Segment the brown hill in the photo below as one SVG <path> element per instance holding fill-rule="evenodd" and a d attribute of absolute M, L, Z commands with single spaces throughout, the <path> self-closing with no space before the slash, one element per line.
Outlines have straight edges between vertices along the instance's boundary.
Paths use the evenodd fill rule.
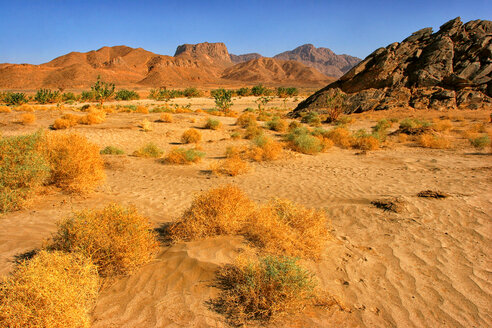
<path fill-rule="evenodd" d="M 238 55 L 230 54 L 230 58 L 233 63 L 235 64 L 244 62 L 264 57 L 261 54 L 257 53 L 249 53 L 247 54 Z"/>
<path fill-rule="evenodd" d="M 296 48 L 293 50 L 284 52 L 273 57 L 273 58 L 285 60 L 292 60 L 300 62 L 308 66 L 315 68 L 324 74 L 330 76 L 340 77 L 362 60 L 359 58 L 343 54 L 342 55 L 338 55 L 328 48 L 322 48 L 324 47 L 317 48 L 310 44 L 306 44 Z"/>
<path fill-rule="evenodd" d="M 492 52 L 490 36 L 492 35 L 492 21 L 476 20 L 463 24 L 459 17 L 443 24 L 438 32 L 433 33 L 432 28 L 425 28 L 414 33 L 400 43 L 396 42 L 389 45 L 385 48 L 379 48 L 337 81 L 320 90 L 300 104 L 291 114 L 297 116 L 306 111 L 323 111 L 328 98 L 339 92 L 346 93 L 345 112 L 360 112 L 374 109 L 378 110 L 396 107 L 412 107 L 418 109 L 446 109 L 459 107 L 472 108 L 490 107 L 492 103 Z"/>
<path fill-rule="evenodd" d="M 303 84 L 308 83 L 312 85 L 316 85 L 328 81 L 334 81 L 334 78 L 327 77 L 318 71 L 312 68 L 295 61 L 287 61 L 264 57 L 252 60 L 246 62 L 237 64 L 226 69 L 222 75 L 222 79 L 251 82 L 258 82 L 274 84 L 283 83 L 297 84 L 301 83 Z"/>
<path fill-rule="evenodd" d="M 19 64 L 0 64 L 0 89 L 71 88 L 75 89 L 88 88 L 96 79 L 99 74 L 103 80 L 115 83 L 119 87 L 156 87 L 167 86 L 182 87 L 191 85 L 202 86 L 225 84 L 252 84 L 256 83 L 293 84 L 301 86 L 314 86 L 326 83 L 333 80 L 317 71 L 295 62 L 287 63 L 271 59 L 264 59 L 244 65 L 234 65 L 226 47 L 223 43 L 203 43 L 194 45 L 186 44 L 178 46 L 174 57 L 156 54 L 140 48 L 133 48 L 124 46 L 106 47 L 84 53 L 74 52 L 58 57 L 47 63 L 39 65 Z"/>

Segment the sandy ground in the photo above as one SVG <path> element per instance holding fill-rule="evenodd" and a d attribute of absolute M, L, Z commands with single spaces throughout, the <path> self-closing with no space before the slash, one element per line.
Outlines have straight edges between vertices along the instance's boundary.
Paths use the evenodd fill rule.
<path fill-rule="evenodd" d="M 468 147 L 446 150 L 433 150 L 398 144 L 389 148 L 360 155 L 356 151 L 333 148 L 329 152 L 313 156 L 288 152 L 282 160 L 266 163 L 254 163 L 252 172 L 235 177 L 219 177 L 209 174 L 209 164 L 223 156 L 227 146 L 249 143 L 244 140 L 234 141 L 228 137 L 236 119 L 220 117 L 225 126 L 219 131 L 203 130 L 202 148 L 208 154 L 202 163 L 188 166 L 164 165 L 155 160 L 126 156 L 105 156 L 107 180 L 95 193 L 84 196 L 65 195 L 53 190 L 38 196 L 28 209 L 0 216 L 0 276 L 5 276 L 12 269 L 14 256 L 40 246 L 56 229 L 56 222 L 78 208 L 101 207 L 112 201 L 134 205 L 158 227 L 177 218 L 191 202 L 195 193 L 226 183 L 236 184 L 258 203 L 273 197 L 286 198 L 310 207 L 323 208 L 332 221 L 334 239 L 328 243 L 322 261 L 307 264 L 318 276 L 322 287 L 345 303 L 350 310 L 312 309 L 303 314 L 276 322 L 272 327 L 492 327 L 492 158 L 488 152 L 479 153 Z M 162 247 L 156 259 L 131 276 L 122 278 L 101 292 L 93 314 L 93 327 L 225 327 L 224 317 L 208 309 L 207 301 L 218 292 L 211 284 L 218 266 L 232 261 L 245 245 L 241 237 L 222 237 Z M 144 133 L 137 125 L 143 119 L 156 120 L 160 114 L 109 113 L 107 121 L 99 125 L 71 128 L 102 147 L 109 145 L 120 147 L 129 154 L 151 140 L 167 151 L 176 144 L 185 128 L 202 126 L 207 115 L 175 114 L 175 123 L 154 123 L 154 131 Z M 0 113 L 2 135 L 23 134 L 51 124 L 60 113 L 36 111 L 37 121 L 32 127 L 12 123 L 18 113 Z M 371 200 L 400 196 L 405 207 L 401 213 L 385 212 L 371 205 Z M 442 200 L 418 198 L 415 194 L 426 189 L 442 190 L 451 196 Z M 353 128 L 373 126 L 374 121 L 362 115 Z M 196 106 L 208 106 L 211 100 L 197 100 Z M 245 102 L 235 108 L 248 107 Z"/>

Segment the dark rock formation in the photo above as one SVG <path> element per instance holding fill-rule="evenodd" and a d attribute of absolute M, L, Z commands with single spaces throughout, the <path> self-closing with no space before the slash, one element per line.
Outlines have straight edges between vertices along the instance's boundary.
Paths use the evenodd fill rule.
<path fill-rule="evenodd" d="M 400 43 L 396 42 L 389 45 L 385 48 L 379 48 L 338 80 L 317 92 L 298 105 L 291 115 L 296 116 L 303 112 L 313 110 L 322 112 L 327 102 L 327 97 L 331 97 L 337 92 L 347 93 L 345 108 L 346 113 L 388 109 L 398 107 L 410 107 L 421 109 L 471 108 L 476 109 L 492 104 L 492 21 L 476 20 L 463 24 L 459 17 L 443 24 L 438 32 L 432 33 L 432 28 L 425 28 L 414 33 Z"/>
<path fill-rule="evenodd" d="M 249 61 L 251 60 L 258 59 L 263 57 L 261 54 L 257 53 L 250 53 L 246 54 L 238 55 L 230 54 L 230 58 L 233 63 L 236 64 Z"/>
<path fill-rule="evenodd" d="M 362 60 L 359 58 L 343 54 L 341 55 L 337 55 L 330 49 L 321 47 L 317 48 L 310 44 L 306 44 L 296 48 L 293 50 L 284 52 L 273 57 L 273 58 L 285 60 L 292 60 L 300 62 L 307 66 L 315 68 L 327 76 L 340 77 Z"/>

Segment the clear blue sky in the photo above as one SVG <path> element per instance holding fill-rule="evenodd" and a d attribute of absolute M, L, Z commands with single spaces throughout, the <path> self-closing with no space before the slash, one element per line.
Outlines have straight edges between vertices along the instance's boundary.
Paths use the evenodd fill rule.
<path fill-rule="evenodd" d="M 298 1 L 256 1 L 206 1 L 136 1 L 100 1 L 0 0 L 0 62 L 40 64 L 71 51 L 85 52 L 105 46 L 124 45 L 143 48 L 159 54 L 172 55 L 179 44 L 205 42 L 225 42 L 231 54 L 258 52 L 265 56 L 271 56 L 306 43 L 311 43 L 318 47 L 327 47 L 339 54 L 345 53 L 363 58 L 377 48 L 403 39 L 415 31 L 425 27 L 437 28 L 450 19 L 460 16 L 464 22 L 476 19 L 492 19 L 492 0 L 458 1 L 454 0 L 398 1 L 353 1 L 349 0 L 327 1 L 302 0 Z"/>

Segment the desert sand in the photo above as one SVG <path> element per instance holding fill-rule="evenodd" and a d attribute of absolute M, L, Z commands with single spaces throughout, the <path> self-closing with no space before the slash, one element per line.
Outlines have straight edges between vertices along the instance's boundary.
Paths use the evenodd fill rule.
<path fill-rule="evenodd" d="M 281 160 L 253 164 L 252 172 L 235 177 L 215 176 L 209 172 L 209 164 L 223 157 L 227 146 L 248 144 L 247 140 L 232 140 L 229 136 L 236 118 L 217 117 L 225 126 L 218 131 L 202 130 L 203 140 L 201 146 L 207 155 L 202 162 L 194 165 L 165 165 L 155 160 L 130 156 L 105 155 L 107 180 L 96 192 L 85 196 L 64 194 L 54 189 L 47 189 L 26 209 L 5 214 L 0 219 L 0 276 L 6 276 L 13 267 L 15 256 L 39 247 L 56 229 L 56 222 L 74 210 L 86 208 L 100 208 L 111 202 L 133 204 L 159 228 L 176 219 L 190 204 L 195 193 L 223 184 L 235 184 L 256 202 L 265 202 L 272 197 L 286 198 L 306 206 L 325 210 L 333 225 L 333 235 L 320 262 L 304 262 L 318 276 L 321 287 L 344 303 L 345 308 L 314 308 L 298 316 L 284 318 L 270 326 L 278 327 L 492 327 L 492 221 L 492 163 L 490 153 L 477 151 L 461 144 L 449 150 L 419 148 L 409 142 L 362 154 L 355 150 L 345 150 L 334 147 L 327 152 L 313 156 L 288 151 Z M 248 246 L 241 237 L 221 237 L 171 245 L 163 243 L 157 258 L 132 275 L 120 278 L 102 290 L 93 313 L 93 327 L 226 327 L 224 318 L 210 309 L 207 302 L 218 292 L 212 285 L 215 272 L 220 265 L 229 263 Z M 154 131 L 144 132 L 137 126 L 144 118 L 154 122 L 161 114 L 113 113 L 101 125 L 78 126 L 68 131 L 81 134 L 102 148 L 108 145 L 117 146 L 129 154 L 151 140 L 166 151 L 179 143 L 182 132 L 190 127 L 202 127 L 208 115 L 191 113 L 174 114 L 174 123 L 153 123 Z M 37 120 L 34 125 L 26 126 L 14 123 L 18 113 L 0 113 L 2 136 L 26 134 L 48 127 L 60 113 L 36 111 Z M 372 200 L 398 196 L 404 203 L 401 213 L 386 212 L 371 205 Z M 358 114 L 349 129 L 369 128 L 380 118 L 391 113 Z M 427 189 L 440 190 L 450 195 L 445 199 L 417 198 L 417 192 Z M 471 112 L 455 111 L 468 119 L 482 122 L 490 115 L 488 111 Z M 212 99 L 192 99 L 193 109 L 213 106 Z M 256 106 L 251 97 L 236 101 L 235 110 Z M 429 112 L 413 111 L 405 115 L 419 116 Z M 281 107 L 282 102 L 268 104 Z M 185 104 L 189 99 L 178 99 Z"/>

